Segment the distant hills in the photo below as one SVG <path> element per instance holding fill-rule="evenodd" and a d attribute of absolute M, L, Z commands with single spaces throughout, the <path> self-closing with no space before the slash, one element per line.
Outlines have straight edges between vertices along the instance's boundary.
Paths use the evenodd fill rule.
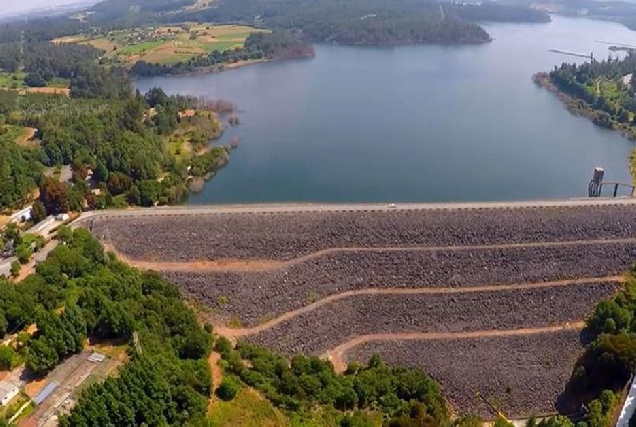
<path fill-rule="evenodd" d="M 52 33 L 55 37 L 76 34 L 94 27 L 122 29 L 179 22 L 191 22 L 227 24 L 242 24 L 260 28 L 284 30 L 298 34 L 307 41 L 357 45 L 433 44 L 476 44 L 489 42 L 491 38 L 481 26 L 481 22 L 514 22 L 533 23 L 550 22 L 550 17 L 546 12 L 535 10 L 526 5 L 502 4 L 491 2 L 478 3 L 440 2 L 432 0 L 213 0 L 108 0 L 94 4 L 88 13 L 73 17 L 71 13 L 63 20 L 46 25 L 58 27 Z M 73 12 L 77 12 L 79 6 L 73 5 Z"/>
<path fill-rule="evenodd" d="M 7 21 L 32 17 L 58 16 L 87 9 L 96 4 L 100 0 L 67 0 L 49 1 L 43 0 L 27 7 L 17 2 L 12 5 L 4 6 L 0 11 L 0 21 Z"/>

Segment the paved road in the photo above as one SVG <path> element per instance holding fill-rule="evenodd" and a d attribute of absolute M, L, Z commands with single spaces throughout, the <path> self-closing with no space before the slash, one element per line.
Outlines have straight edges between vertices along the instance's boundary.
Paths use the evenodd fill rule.
<path fill-rule="evenodd" d="M 156 216 L 179 215 L 214 214 L 269 213 L 321 212 L 346 211 L 356 212 L 377 211 L 408 210 L 462 210 L 485 209 L 505 209 L 555 207 L 607 206 L 626 205 L 636 205 L 636 198 L 586 198 L 584 199 L 532 201 L 498 202 L 441 203 L 355 204 L 303 204 L 299 203 L 281 204 L 209 205 L 183 206 L 144 208 L 135 208 L 120 210 L 93 211 L 82 214 L 73 224 L 75 226 L 80 225 L 86 221 L 96 217 Z"/>
<path fill-rule="evenodd" d="M 37 265 L 42 262 L 45 261 L 51 251 L 57 246 L 58 242 L 55 240 L 51 240 L 39 251 L 34 254 L 28 264 L 22 267 L 19 277 L 15 280 L 20 281 L 30 274 L 34 272 Z M 12 257 L 5 260 L 0 263 L 0 276 L 11 277 L 11 264 L 19 259 L 16 257 Z"/>

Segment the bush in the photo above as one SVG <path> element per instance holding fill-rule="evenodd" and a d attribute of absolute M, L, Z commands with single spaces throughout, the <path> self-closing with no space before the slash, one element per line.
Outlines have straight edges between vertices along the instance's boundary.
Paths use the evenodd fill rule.
<path fill-rule="evenodd" d="M 585 367 L 579 365 L 575 369 L 572 376 L 571 383 L 572 391 L 577 394 L 582 394 L 586 392 L 589 386 L 589 381 Z"/>
<path fill-rule="evenodd" d="M 32 251 L 30 247 L 25 245 L 20 245 L 16 250 L 16 252 L 18 259 L 21 264 L 27 264 L 29 261 L 31 257 L 32 253 Z"/>
<path fill-rule="evenodd" d="M 21 269 L 21 265 L 20 261 L 13 261 L 11 265 L 11 274 L 14 278 L 19 276 Z"/>
<path fill-rule="evenodd" d="M 15 354 L 14 350 L 10 347 L 3 344 L 0 348 L 0 370 L 10 370 L 13 364 L 13 359 L 14 361 Z"/>
<path fill-rule="evenodd" d="M 221 399 L 225 401 L 229 401 L 233 399 L 236 395 L 240 389 L 240 385 L 239 381 L 235 378 L 230 376 L 226 376 L 222 381 L 220 385 L 216 391 L 216 395 Z"/>

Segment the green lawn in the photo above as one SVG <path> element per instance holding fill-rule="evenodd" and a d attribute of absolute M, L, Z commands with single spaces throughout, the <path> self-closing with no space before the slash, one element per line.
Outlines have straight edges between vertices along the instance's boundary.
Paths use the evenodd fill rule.
<path fill-rule="evenodd" d="M 187 53 L 171 53 L 164 56 L 161 56 L 160 59 L 156 60 L 156 63 L 163 65 L 173 65 L 178 63 L 187 61 L 192 58 L 199 55 Z"/>
<path fill-rule="evenodd" d="M 223 401 L 218 401 L 213 407 L 209 417 L 210 425 L 217 427 L 232 427 L 236 426 L 247 427 L 288 427 L 290 424 L 286 417 L 269 402 L 263 398 L 255 390 L 245 387 L 243 387 L 232 401 L 227 402 Z"/>
<path fill-rule="evenodd" d="M 61 78 L 55 78 L 48 82 L 47 87 L 59 88 L 63 88 L 63 89 L 71 87 L 70 86 L 70 80 Z"/>
<path fill-rule="evenodd" d="M 231 48 L 241 47 L 244 45 L 235 41 L 220 41 L 216 42 L 201 43 L 205 50 L 209 52 L 218 51 L 223 51 L 227 50 Z"/>
<path fill-rule="evenodd" d="M 127 55 L 136 55 L 156 48 L 167 42 L 161 40 L 157 40 L 153 41 L 144 42 L 132 45 L 125 46 L 118 49 L 118 54 Z"/>
<path fill-rule="evenodd" d="M 18 126 L 9 125 L 5 125 L 2 132 L 0 132 L 0 138 L 3 140 L 14 142 L 23 136 L 25 132 L 25 128 Z"/>
<path fill-rule="evenodd" d="M 6 88 L 10 89 L 11 88 L 16 89 L 23 88 L 26 86 L 24 82 L 24 77 L 27 75 L 23 72 L 9 73 L 4 72 L 0 72 L 0 88 Z"/>

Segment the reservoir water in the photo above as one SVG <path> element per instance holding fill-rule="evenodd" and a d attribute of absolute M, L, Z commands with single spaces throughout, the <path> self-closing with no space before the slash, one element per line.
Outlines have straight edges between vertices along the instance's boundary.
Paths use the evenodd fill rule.
<path fill-rule="evenodd" d="M 611 52 L 597 40 L 636 45 L 636 34 L 615 23 L 557 17 L 549 24 L 522 24 L 484 25 L 495 41 L 483 46 L 458 46 L 350 47 L 318 45 L 313 59 L 266 63 L 215 74 L 144 79 L 135 84 L 142 91 L 158 85 L 168 92 L 232 100 L 239 106 L 242 125 L 227 131 L 220 143 L 239 136 L 241 146 L 232 153 L 230 164 L 205 186 L 203 192 L 191 195 L 189 203 L 320 202 L 480 201 L 584 197 L 594 165 L 606 168 L 606 179 L 631 181 L 627 162 L 634 144 L 618 134 L 598 128 L 586 119 L 570 115 L 554 95 L 532 84 L 531 77 L 536 71 L 546 71 L 563 62 L 582 62 L 580 58 L 551 53 L 550 48 L 594 55 L 604 59 Z"/>

